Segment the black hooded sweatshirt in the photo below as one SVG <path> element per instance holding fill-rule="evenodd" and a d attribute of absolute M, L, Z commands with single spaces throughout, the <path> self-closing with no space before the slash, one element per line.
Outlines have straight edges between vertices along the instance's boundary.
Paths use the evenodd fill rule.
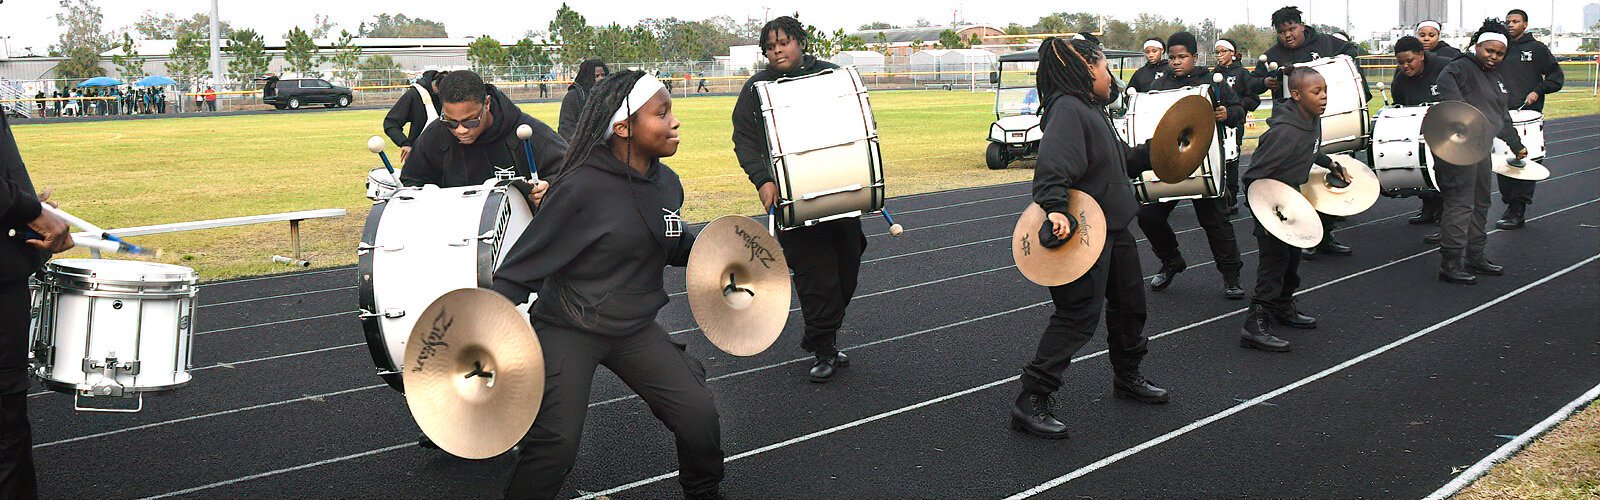
<path fill-rule="evenodd" d="M 35 195 L 34 189 L 14 139 L 5 113 L 0 113 L 0 224 L 9 229 L 22 230 L 41 213 L 42 207 Z M 27 391 L 30 382 L 27 373 L 27 344 L 29 336 L 27 329 L 0 330 L 0 396 Z M 12 286 L 20 286 L 21 281 L 37 270 L 47 257 L 45 253 L 25 243 L 20 238 L 4 238 L 0 243 L 0 282 Z"/>
<path fill-rule="evenodd" d="M 1440 101 L 1440 94 L 1437 83 L 1439 75 L 1450 60 L 1424 52 L 1423 70 L 1417 77 L 1407 77 L 1403 71 L 1396 70 L 1390 87 L 1395 104 L 1403 106 L 1416 106 Z"/>
<path fill-rule="evenodd" d="M 1142 93 L 1151 91 L 1153 82 L 1169 73 L 1169 62 L 1165 59 L 1160 59 L 1154 64 L 1147 64 L 1138 69 L 1131 78 L 1127 85 L 1138 92 Z"/>
<path fill-rule="evenodd" d="M 1239 99 L 1240 105 L 1247 115 L 1261 105 L 1259 93 L 1252 93 L 1249 88 L 1250 78 L 1249 73 L 1237 59 L 1226 66 L 1216 66 L 1211 71 L 1223 74 L 1225 78 L 1225 83 Z"/>
<path fill-rule="evenodd" d="M 1158 79 L 1151 84 L 1151 91 L 1175 90 L 1187 87 L 1197 87 L 1201 85 L 1212 85 L 1212 89 L 1220 89 L 1221 97 L 1219 102 L 1214 94 L 1207 97 L 1220 103 L 1227 110 L 1227 119 L 1218 123 L 1224 127 L 1240 127 L 1245 123 L 1246 114 L 1239 99 L 1232 89 L 1228 87 L 1225 79 L 1222 85 L 1215 85 L 1212 80 L 1212 73 L 1204 67 L 1197 66 L 1188 75 L 1180 76 L 1169 70 L 1163 77 Z"/>
<path fill-rule="evenodd" d="M 1320 151 L 1321 133 L 1319 116 L 1306 117 L 1297 101 L 1290 99 L 1277 103 L 1268 122 L 1269 128 L 1259 139 L 1257 148 L 1251 157 L 1251 162 L 1242 176 L 1246 185 L 1257 179 L 1270 178 L 1295 187 L 1307 182 L 1313 164 L 1327 168 L 1333 165 L 1332 159 Z"/>
<path fill-rule="evenodd" d="M 383 121 L 383 131 L 397 146 L 413 146 L 428 123 L 427 109 L 420 92 L 413 86 L 408 89 L 388 112 Z M 416 83 L 428 89 L 431 101 L 435 110 L 441 109 L 441 103 L 436 92 L 432 92 L 432 81 L 426 78 L 422 78 Z M 403 130 L 406 123 L 411 123 L 409 130 Z"/>
<path fill-rule="evenodd" d="M 1437 56 L 1443 57 L 1447 60 L 1451 60 L 1462 54 L 1462 51 L 1450 45 L 1446 42 L 1442 40 L 1439 40 L 1432 51 L 1428 51 Z"/>
<path fill-rule="evenodd" d="M 1257 95 L 1270 89 L 1264 80 L 1273 73 L 1268 70 L 1268 62 L 1276 62 L 1281 68 L 1293 64 L 1305 63 L 1316 59 L 1331 57 L 1342 54 L 1358 61 L 1359 53 L 1356 45 L 1336 38 L 1318 33 L 1310 26 L 1305 26 L 1305 41 L 1299 47 L 1292 49 L 1284 47 L 1281 42 L 1277 42 L 1265 52 L 1267 62 L 1258 62 L 1255 70 L 1251 75 L 1251 91 Z M 1287 98 L 1286 83 L 1276 90 L 1272 90 L 1273 99 L 1278 102 Z M 1367 101 L 1371 99 L 1370 90 L 1366 90 L 1365 95 Z M 1362 75 L 1363 88 L 1366 88 L 1364 75 Z"/>
<path fill-rule="evenodd" d="M 808 75 L 840 67 L 830 62 L 819 60 L 810 55 L 805 55 L 797 69 L 787 73 L 779 73 L 768 68 L 756 73 L 744 83 L 732 113 L 734 151 L 740 165 L 753 185 L 758 188 L 768 182 L 773 182 L 771 163 L 762 114 L 760 97 L 756 94 L 755 83 Z"/>
<path fill-rule="evenodd" d="M 533 128 L 532 144 L 536 162 L 542 176 L 549 177 L 566 153 L 567 142 L 546 125 L 522 111 L 503 93 L 489 84 L 490 112 L 495 119 L 473 144 L 461 144 L 447 126 L 428 127 L 416 143 L 401 172 L 401 181 L 406 187 L 432 184 L 446 188 L 480 184 L 493 177 L 497 167 L 513 166 L 517 175 L 525 177 L 531 172 L 521 139 L 515 133 L 519 124 L 528 124 Z"/>
<path fill-rule="evenodd" d="M 667 166 L 657 161 L 642 175 L 616 157 L 606 145 L 595 147 L 586 162 L 554 181 L 528 231 L 510 250 L 494 276 L 493 289 L 518 304 L 526 301 L 530 292 L 541 293 L 529 313 L 536 320 L 600 335 L 619 336 L 634 333 L 652 323 L 659 309 L 669 302 L 663 286 L 663 266 L 685 266 L 695 237 L 677 217 L 685 196 L 679 177 Z M 668 229 L 676 229 L 681 235 L 667 236 Z"/>
<path fill-rule="evenodd" d="M 1502 77 L 1508 89 L 1507 104 L 1510 109 L 1522 108 L 1542 112 L 1546 95 L 1561 90 L 1564 84 L 1564 73 L 1559 64 L 1547 46 L 1536 39 L 1532 34 L 1525 32 L 1521 37 L 1508 43 L 1506 58 L 1496 66 L 1496 70 Z M 1538 92 L 1538 98 L 1534 103 L 1523 107 L 1526 97 L 1531 92 Z"/>
<path fill-rule="evenodd" d="M 591 89 L 575 83 L 569 87 L 562 100 L 558 122 L 558 131 L 563 138 L 569 141 L 576 131 L 581 112 L 586 103 Z"/>
<path fill-rule="evenodd" d="M 1446 65 L 1437 79 L 1441 101 L 1463 101 L 1477 108 L 1487 119 L 1489 129 L 1495 132 L 1496 136 L 1507 143 L 1513 151 L 1521 150 L 1523 145 L 1505 106 L 1509 92 L 1501 77 L 1500 70 L 1483 70 L 1475 55 L 1463 54 Z"/>
<path fill-rule="evenodd" d="M 1078 97 L 1063 96 L 1052 99 L 1041 123 L 1044 133 L 1040 143 L 1032 187 L 1033 199 L 1044 211 L 1069 214 L 1068 189 L 1077 189 L 1091 196 L 1100 205 L 1105 217 L 1108 232 L 1124 231 L 1138 213 L 1139 205 L 1134 196 L 1130 178 L 1148 168 L 1148 151 L 1143 147 L 1130 149 L 1115 131 L 1103 108 L 1091 105 Z"/>

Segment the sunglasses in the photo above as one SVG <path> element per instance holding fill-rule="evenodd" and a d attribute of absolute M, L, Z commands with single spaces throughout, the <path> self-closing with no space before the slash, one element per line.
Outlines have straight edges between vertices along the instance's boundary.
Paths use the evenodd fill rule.
<path fill-rule="evenodd" d="M 453 120 L 441 115 L 438 120 L 443 125 L 452 130 L 461 127 L 472 129 L 479 127 L 481 125 L 484 114 L 488 108 L 487 100 L 477 115 L 477 118 L 459 121 Z"/>

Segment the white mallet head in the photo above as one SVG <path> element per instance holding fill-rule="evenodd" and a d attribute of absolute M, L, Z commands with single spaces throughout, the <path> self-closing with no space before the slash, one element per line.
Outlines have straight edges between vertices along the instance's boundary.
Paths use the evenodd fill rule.
<path fill-rule="evenodd" d="M 1265 63 L 1268 61 L 1268 57 L 1264 54 L 1263 54 L 1258 57 L 1258 61 Z"/>
<path fill-rule="evenodd" d="M 383 137 L 378 135 L 373 135 L 367 142 L 367 148 L 373 153 L 379 153 L 383 152 L 385 144 Z"/>
<path fill-rule="evenodd" d="M 1386 89 L 1387 87 L 1386 83 L 1382 82 L 1378 82 L 1377 81 L 1376 86 L 1380 91 Z"/>
<path fill-rule="evenodd" d="M 1215 83 L 1219 83 L 1223 82 L 1224 78 L 1221 73 L 1213 73 L 1212 81 Z"/>
<path fill-rule="evenodd" d="M 530 139 L 532 137 L 533 133 L 531 126 L 527 124 L 522 124 L 517 127 L 516 133 L 519 139 L 526 140 Z"/>
<path fill-rule="evenodd" d="M 901 224 L 896 223 L 891 225 L 889 229 L 889 234 L 894 237 L 899 237 L 903 233 L 904 229 Z"/>

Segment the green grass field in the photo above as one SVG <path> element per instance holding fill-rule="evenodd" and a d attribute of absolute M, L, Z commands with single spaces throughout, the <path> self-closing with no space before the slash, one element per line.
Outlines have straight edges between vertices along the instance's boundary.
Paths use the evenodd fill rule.
<path fill-rule="evenodd" d="M 278 114 L 20 125 L 13 128 L 36 187 L 53 188 L 64 209 L 104 227 L 124 227 L 324 208 L 346 208 L 350 214 L 342 219 L 309 221 L 302 227 L 305 252 L 318 268 L 350 264 L 370 202 L 363 197 L 366 172 L 379 163 L 364 147 L 367 137 L 379 133 L 383 110 Z M 1030 179 L 1031 163 L 1021 162 L 1002 172 L 985 169 L 983 154 L 992 113 L 992 94 L 955 91 L 876 92 L 873 96 L 890 196 Z M 679 99 L 674 107 L 683 125 L 679 155 L 666 161 L 682 176 L 688 196 L 685 216 L 697 222 L 723 215 L 758 213 L 755 193 L 736 163 L 731 144 L 731 96 Z M 286 223 L 141 237 L 136 243 L 166 250 L 161 260 L 193 267 L 207 280 L 287 270 L 268 258 L 291 249 Z M 1600 100 L 1576 93 L 1551 106 L 1551 117 L 1600 113 Z M 556 123 L 557 103 L 526 104 L 523 108 L 546 123 Z M 76 249 L 65 256 L 87 255 Z"/>

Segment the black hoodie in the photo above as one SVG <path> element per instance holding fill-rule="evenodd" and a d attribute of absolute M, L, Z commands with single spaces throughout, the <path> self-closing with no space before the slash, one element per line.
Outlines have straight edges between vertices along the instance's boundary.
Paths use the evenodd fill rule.
<path fill-rule="evenodd" d="M 1423 70 L 1417 77 L 1407 77 L 1403 71 L 1396 70 L 1391 84 L 1391 88 L 1394 104 L 1404 106 L 1416 106 L 1440 101 L 1440 94 L 1437 83 L 1439 75 L 1450 61 L 1446 58 L 1440 57 L 1424 52 Z"/>
<path fill-rule="evenodd" d="M 1264 79 L 1272 74 L 1268 69 L 1268 62 L 1276 62 L 1281 68 L 1293 64 L 1299 64 L 1322 58 L 1328 58 L 1343 54 L 1358 62 L 1359 52 L 1356 45 L 1331 36 L 1326 36 L 1317 32 L 1310 26 L 1305 26 L 1305 41 L 1298 48 L 1290 49 L 1285 47 L 1278 41 L 1263 54 L 1267 56 L 1267 62 L 1259 62 L 1252 76 L 1250 89 L 1256 95 L 1269 90 Z M 1287 98 L 1286 83 L 1278 89 L 1272 91 L 1273 99 L 1278 102 Z M 1365 92 L 1366 100 L 1371 100 L 1370 89 Z M 1366 88 L 1365 77 L 1361 75 L 1364 89 Z"/>
<path fill-rule="evenodd" d="M 1221 97 L 1219 102 L 1214 94 L 1207 97 L 1214 101 L 1218 101 L 1222 107 L 1226 108 L 1228 118 L 1218 123 L 1224 127 L 1240 127 L 1245 123 L 1246 113 L 1238 98 L 1225 80 L 1222 85 L 1213 84 L 1212 73 L 1206 68 L 1197 65 L 1190 73 L 1184 76 L 1179 76 L 1169 69 L 1163 77 L 1158 79 L 1151 84 L 1151 91 L 1175 90 L 1187 87 L 1197 87 L 1201 85 L 1211 85 L 1213 89 L 1220 89 Z"/>
<path fill-rule="evenodd" d="M 0 224 L 9 229 L 22 230 L 42 212 L 42 206 L 35 196 L 34 189 L 14 139 L 5 113 L 0 113 Z M 27 355 L 29 332 L 25 329 L 0 329 L 0 395 L 8 395 L 26 391 L 29 386 Z M 0 283 L 20 287 L 23 280 L 38 269 L 48 255 L 16 238 L 5 238 L 0 243 Z M 6 309 L 21 312 L 22 307 L 8 307 Z M 12 297 L 13 300 L 24 300 L 19 297 Z"/>
<path fill-rule="evenodd" d="M 541 293 L 529 314 L 539 321 L 602 335 L 619 336 L 633 333 L 653 322 L 659 309 L 669 302 L 663 287 L 663 266 L 685 266 L 695 237 L 677 217 L 685 196 L 679 177 L 667 166 L 657 161 L 641 176 L 603 145 L 593 150 L 586 162 L 554 181 L 528 231 L 509 251 L 494 276 L 493 288 L 516 303 L 525 302 L 530 292 Z M 675 221 L 680 235 L 668 236 L 668 219 Z"/>
<path fill-rule="evenodd" d="M 568 143 L 545 124 L 525 113 L 503 93 L 489 84 L 490 112 L 495 119 L 472 144 L 461 144 L 447 126 L 428 127 L 418 139 L 401 172 L 401 182 L 408 187 L 432 184 L 446 188 L 480 184 L 494 177 L 495 167 L 513 166 L 517 175 L 525 177 L 531 172 L 521 140 L 515 134 L 519 124 L 528 124 L 533 128 L 532 144 L 537 167 L 543 169 L 540 176 L 549 177 L 565 155 Z"/>
<path fill-rule="evenodd" d="M 1462 51 L 1450 45 L 1443 40 L 1439 40 L 1432 51 L 1428 51 L 1431 53 L 1449 60 L 1454 58 L 1462 54 Z"/>
<path fill-rule="evenodd" d="M 1270 178 L 1295 187 L 1307 182 L 1313 164 L 1327 168 L 1333 164 L 1332 159 L 1320 152 L 1321 133 L 1319 116 L 1306 117 L 1297 101 L 1289 99 L 1277 103 L 1268 122 L 1269 128 L 1259 139 L 1257 148 L 1251 156 L 1250 164 L 1242 175 L 1247 188 L 1249 183 L 1257 179 Z"/>
<path fill-rule="evenodd" d="M 758 188 L 768 182 L 773 182 L 770 155 L 764 126 L 760 99 L 755 90 L 755 83 L 808 75 L 840 67 L 830 62 L 819 60 L 810 55 L 805 55 L 797 69 L 787 73 L 779 73 L 768 68 L 757 73 L 745 82 L 734 107 L 732 117 L 734 150 L 740 165 L 753 185 Z"/>
<path fill-rule="evenodd" d="M 429 119 L 426 106 L 420 92 L 413 86 L 408 89 L 388 112 L 383 121 L 383 131 L 397 146 L 412 146 L 427 125 Z M 432 92 L 432 79 L 420 78 L 416 84 L 428 89 L 433 109 L 437 110 L 441 109 L 441 103 L 436 92 Z M 408 130 L 402 131 L 407 123 L 411 124 Z"/>
<path fill-rule="evenodd" d="M 1546 95 L 1561 90 L 1564 84 L 1564 73 L 1559 64 L 1547 46 L 1535 39 L 1532 34 L 1525 32 L 1521 37 L 1509 43 L 1505 59 L 1497 65 L 1496 70 L 1502 77 L 1508 89 L 1507 104 L 1510 109 L 1522 108 L 1542 112 Z M 1538 92 L 1538 98 L 1534 103 L 1523 107 L 1526 97 L 1531 92 Z"/>
<path fill-rule="evenodd" d="M 1250 77 L 1249 73 L 1237 59 L 1226 66 L 1217 66 L 1212 69 L 1213 72 L 1223 73 L 1225 82 L 1239 99 L 1241 107 L 1247 115 L 1258 108 L 1260 104 L 1260 98 L 1259 93 L 1251 93 L 1249 89 Z"/>
<path fill-rule="evenodd" d="M 1133 194 L 1130 177 L 1148 168 L 1148 154 L 1145 148 L 1129 149 L 1115 131 L 1103 107 L 1093 106 L 1076 97 L 1063 96 L 1052 99 L 1041 123 L 1044 132 L 1040 144 L 1032 186 L 1033 200 L 1047 212 L 1070 214 L 1068 203 L 1068 188 L 1080 190 L 1094 198 L 1104 213 L 1108 232 L 1123 231 L 1138 213 L 1139 205 Z"/>
<path fill-rule="evenodd" d="M 1477 108 L 1487 119 L 1489 130 L 1495 131 L 1496 136 L 1507 143 L 1514 151 L 1523 149 L 1523 145 L 1505 106 L 1509 92 L 1507 86 L 1503 83 L 1499 69 L 1483 70 L 1475 55 L 1463 54 L 1445 66 L 1438 78 L 1439 101 L 1463 101 Z"/>
<path fill-rule="evenodd" d="M 1154 64 L 1147 64 L 1138 69 L 1128 82 L 1128 86 L 1138 92 L 1148 92 L 1152 90 L 1152 86 L 1153 82 L 1169 73 L 1169 62 L 1165 59 L 1160 59 Z"/>
<path fill-rule="evenodd" d="M 569 87 L 561 103 L 558 122 L 558 131 L 563 138 L 570 141 L 571 137 L 576 131 L 580 114 L 587 101 L 591 89 L 575 83 Z"/>

